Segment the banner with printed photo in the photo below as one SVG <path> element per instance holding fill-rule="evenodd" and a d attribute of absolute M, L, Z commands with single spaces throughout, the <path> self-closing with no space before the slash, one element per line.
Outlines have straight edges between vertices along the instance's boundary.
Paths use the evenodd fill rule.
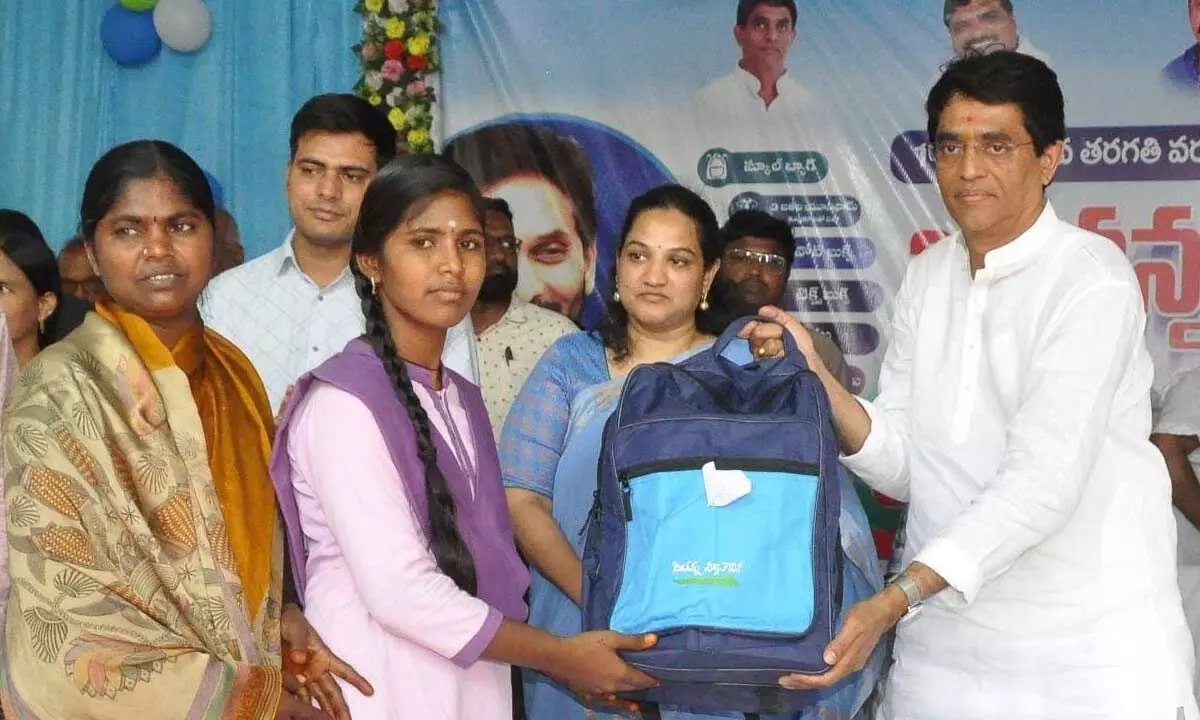
<path fill-rule="evenodd" d="M 443 132 L 452 150 L 490 193 L 510 200 L 522 242 L 519 295 L 565 312 L 588 326 L 597 321 L 601 295 L 609 292 L 614 240 L 630 198 L 660 182 L 679 181 L 705 194 L 723 221 L 734 209 L 760 208 L 790 223 L 797 249 L 788 292 L 789 307 L 838 341 L 855 371 L 855 389 L 870 396 L 887 338 L 886 309 L 910 257 L 953 230 L 934 181 L 923 105 L 926 92 L 955 52 L 1006 47 L 1040 57 L 1056 69 L 1068 100 L 1069 151 L 1050 196 L 1060 216 L 1109 237 L 1128 253 L 1143 287 L 1150 318 L 1147 334 L 1161 387 L 1180 370 L 1200 362 L 1200 84 L 1197 80 L 1198 4 L 1188 0 L 1087 2 L 1015 0 L 803 0 L 793 25 L 785 3 L 763 1 L 739 28 L 737 0 L 607 0 L 595 4 L 549 0 L 443 0 Z M 759 76 L 786 67 L 765 103 Z"/>

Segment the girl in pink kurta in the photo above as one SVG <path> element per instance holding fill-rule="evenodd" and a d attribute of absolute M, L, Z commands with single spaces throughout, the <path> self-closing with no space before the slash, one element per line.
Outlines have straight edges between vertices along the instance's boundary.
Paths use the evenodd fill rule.
<path fill-rule="evenodd" d="M 394 718 L 511 718 L 511 689 L 509 665 L 478 659 L 500 623 L 501 613 L 479 599 L 462 592 L 438 567 L 379 428 L 368 407 L 353 394 L 325 382 L 314 385 L 293 415 L 287 445 L 300 520 L 308 544 L 306 616 L 342 659 L 374 679 L 375 697 L 366 698 L 350 690 L 345 695 L 354 720 L 390 720 Z M 479 457 L 461 398 L 463 381 L 457 378 L 439 391 L 415 382 L 416 393 L 436 432 L 446 439 L 458 466 L 479 468 Z M 524 569 L 514 556 L 509 564 L 516 587 L 523 587 Z M 467 471 L 472 499 L 476 498 L 478 472 Z M 419 369 L 409 367 L 410 377 L 419 377 Z"/>
<path fill-rule="evenodd" d="M 342 688 L 354 720 L 506 720 L 511 717 L 510 662 L 545 672 L 582 695 L 613 698 L 612 693 L 650 687 L 655 681 L 625 665 L 616 652 L 643 649 L 654 641 L 603 632 L 560 638 L 523 624 L 529 575 L 516 553 L 492 433 L 478 387 L 439 366 L 446 331 L 467 316 L 485 273 L 482 197 L 463 169 L 437 156 L 402 156 L 383 169 L 365 192 L 352 246 L 356 284 L 366 318 L 366 334 L 299 381 L 281 417 L 271 469 L 287 526 L 294 578 L 310 622 L 333 651 L 371 681 L 376 693 L 366 698 L 347 685 Z"/>

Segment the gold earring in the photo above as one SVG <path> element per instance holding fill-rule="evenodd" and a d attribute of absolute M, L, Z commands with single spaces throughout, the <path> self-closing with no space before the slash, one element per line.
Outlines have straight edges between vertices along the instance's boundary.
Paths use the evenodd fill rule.
<path fill-rule="evenodd" d="M 377 280 L 373 276 L 369 278 L 371 286 L 371 293 L 373 296 L 377 295 Z"/>
<path fill-rule="evenodd" d="M 45 331 L 45 320 L 43 319 L 44 320 L 39 320 L 39 333 L 44 335 Z"/>
<path fill-rule="evenodd" d="M 619 303 L 621 299 L 620 295 L 619 290 L 618 291 L 614 291 L 613 296 L 613 301 Z"/>

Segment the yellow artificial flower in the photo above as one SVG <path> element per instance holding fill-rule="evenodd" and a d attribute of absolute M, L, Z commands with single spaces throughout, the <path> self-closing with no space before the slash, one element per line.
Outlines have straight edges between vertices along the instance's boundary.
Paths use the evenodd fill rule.
<path fill-rule="evenodd" d="M 390 110 L 388 114 L 388 119 L 396 130 L 403 128 L 408 118 L 402 109 L 397 107 Z"/>
<path fill-rule="evenodd" d="M 365 8 L 368 12 L 377 13 L 381 11 L 383 6 L 383 0 L 365 0 Z"/>
<path fill-rule="evenodd" d="M 368 102 L 373 106 L 377 106 L 381 104 L 383 100 L 381 96 L 373 92 L 368 98 Z"/>
<path fill-rule="evenodd" d="M 429 52 L 431 48 L 431 39 L 427 33 L 420 33 L 410 38 L 407 42 L 407 50 L 411 55 L 422 56 Z"/>
<path fill-rule="evenodd" d="M 385 32 L 387 37 L 391 39 L 402 39 L 406 31 L 406 26 L 403 20 L 396 17 L 392 17 L 387 20 L 385 24 Z"/>
<path fill-rule="evenodd" d="M 427 130 L 420 128 L 416 128 L 409 131 L 406 138 L 409 147 L 421 147 L 429 142 L 430 136 Z"/>

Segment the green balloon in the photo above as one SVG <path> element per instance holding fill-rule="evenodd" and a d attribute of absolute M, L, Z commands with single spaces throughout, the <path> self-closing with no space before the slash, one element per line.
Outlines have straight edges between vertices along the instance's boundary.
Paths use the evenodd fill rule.
<path fill-rule="evenodd" d="M 133 12 L 147 12 L 153 10 L 159 0 L 118 0 L 121 6 Z"/>

